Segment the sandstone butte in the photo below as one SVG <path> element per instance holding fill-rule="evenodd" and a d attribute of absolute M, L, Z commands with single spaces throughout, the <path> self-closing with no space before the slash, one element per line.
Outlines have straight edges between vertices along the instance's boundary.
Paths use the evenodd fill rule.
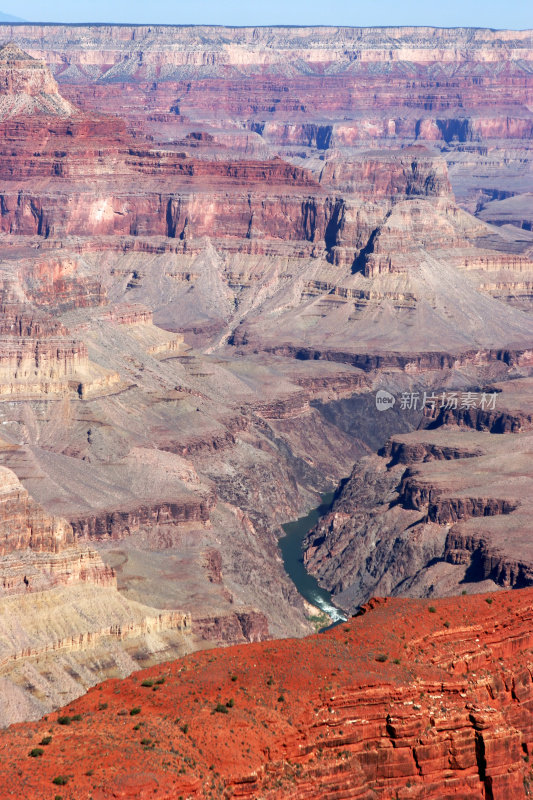
<path fill-rule="evenodd" d="M 362 608 L 361 614 L 330 631 L 302 639 L 253 644 L 191 655 L 91 689 L 84 697 L 37 722 L 14 726 L 0 733 L 0 752 L 3 764 L 0 797 L 103 799 L 110 798 L 245 798 L 365 798 L 496 800 L 527 798 L 531 793 L 533 613 L 533 589 L 511 592 L 434 600 L 374 599 Z"/>

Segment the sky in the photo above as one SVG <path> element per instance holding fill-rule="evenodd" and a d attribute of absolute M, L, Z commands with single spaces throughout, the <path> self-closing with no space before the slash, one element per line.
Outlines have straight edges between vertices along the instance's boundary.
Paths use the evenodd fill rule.
<path fill-rule="evenodd" d="M 442 0 L 436 3 L 429 0 L 265 0 L 176 0 L 84 0 L 80 3 L 68 0 L 0 0 L 0 11 L 31 21 L 72 23 L 81 22 L 100 22 L 160 24 L 279 25 L 347 25 L 353 26 L 410 25 L 430 25 L 442 27 L 481 27 L 518 29 L 533 28 L 533 0 Z"/>

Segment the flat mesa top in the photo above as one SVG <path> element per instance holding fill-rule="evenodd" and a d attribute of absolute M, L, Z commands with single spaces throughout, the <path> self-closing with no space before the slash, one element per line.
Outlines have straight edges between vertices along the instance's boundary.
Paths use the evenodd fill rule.
<path fill-rule="evenodd" d="M 200 23 L 196 24 L 144 23 L 124 23 L 89 21 L 84 22 L 36 21 L 14 21 L 0 19 L 0 27 L 16 27 L 18 31 L 27 28 L 62 28 L 74 30 L 79 29 L 119 29 L 155 32 L 162 30 L 181 31 L 239 31 L 252 37 L 271 32 L 282 33 L 286 31 L 298 35 L 316 31 L 321 33 L 334 35 L 342 32 L 359 37 L 371 36 L 375 34 L 385 34 L 389 37 L 404 36 L 411 34 L 418 36 L 428 35 L 432 36 L 466 34 L 470 36 L 486 35 L 490 37 L 509 36 L 527 39 L 533 34 L 533 28 L 516 29 L 506 28 L 494 28 L 478 26 L 461 26 L 449 27 L 416 25 L 384 26 L 316 25 L 283 25 L 279 24 L 265 25 L 223 25 Z"/>

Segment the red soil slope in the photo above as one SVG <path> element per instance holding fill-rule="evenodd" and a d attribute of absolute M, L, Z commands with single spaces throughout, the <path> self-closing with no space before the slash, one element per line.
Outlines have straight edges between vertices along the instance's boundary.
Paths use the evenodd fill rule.
<path fill-rule="evenodd" d="M 533 589 L 512 592 L 429 601 L 388 599 L 369 602 L 364 614 L 325 634 L 301 640 L 284 640 L 199 653 L 137 674 L 123 681 L 107 681 L 62 711 L 36 723 L 15 725 L 0 734 L 0 798 L 103 800 L 107 798 L 278 798 L 337 798 L 421 800 L 507 800 L 531 795 L 529 756 L 533 742 L 532 687 L 533 647 Z M 58 722 L 66 716 L 72 717 L 69 725 Z"/>

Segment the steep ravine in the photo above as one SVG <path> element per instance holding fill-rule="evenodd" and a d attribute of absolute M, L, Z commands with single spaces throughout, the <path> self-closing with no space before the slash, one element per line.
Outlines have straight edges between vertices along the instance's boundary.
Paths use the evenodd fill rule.
<path fill-rule="evenodd" d="M 333 493 L 322 494 L 321 505 L 311 511 L 305 516 L 282 526 L 285 534 L 279 541 L 279 546 L 282 554 L 285 570 L 302 596 L 313 606 L 329 617 L 333 624 L 347 619 L 345 613 L 332 603 L 330 593 L 320 587 L 315 577 L 309 574 L 303 562 L 302 542 L 307 534 L 318 521 L 322 515 L 330 509 L 333 498 Z"/>

